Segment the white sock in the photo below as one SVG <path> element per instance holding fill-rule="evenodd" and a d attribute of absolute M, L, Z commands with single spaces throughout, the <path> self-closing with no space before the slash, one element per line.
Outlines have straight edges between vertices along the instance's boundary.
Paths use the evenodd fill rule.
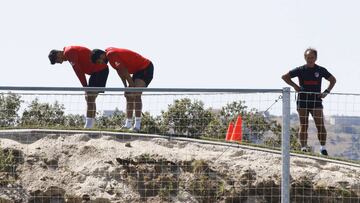
<path fill-rule="evenodd" d="M 95 123 L 95 119 L 94 118 L 86 117 L 85 125 L 84 128 L 93 128 Z"/>
<path fill-rule="evenodd" d="M 140 129 L 141 125 L 141 117 L 135 117 L 135 123 L 134 127 L 138 129 Z"/>
<path fill-rule="evenodd" d="M 323 147 L 321 144 L 320 149 L 320 151 L 325 150 L 326 150 L 325 144 Z"/>
<path fill-rule="evenodd" d="M 126 118 L 125 123 L 123 127 L 127 128 L 131 128 L 133 120 L 131 119 L 127 119 Z"/>

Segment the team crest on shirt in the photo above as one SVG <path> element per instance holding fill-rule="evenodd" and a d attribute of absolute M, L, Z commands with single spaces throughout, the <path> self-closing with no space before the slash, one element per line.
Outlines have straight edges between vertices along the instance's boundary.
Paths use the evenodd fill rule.
<path fill-rule="evenodd" d="M 319 77 L 319 72 L 315 72 L 314 76 L 317 78 Z"/>
<path fill-rule="evenodd" d="M 115 64 L 115 66 L 119 66 L 120 64 L 121 63 L 116 61 Z"/>

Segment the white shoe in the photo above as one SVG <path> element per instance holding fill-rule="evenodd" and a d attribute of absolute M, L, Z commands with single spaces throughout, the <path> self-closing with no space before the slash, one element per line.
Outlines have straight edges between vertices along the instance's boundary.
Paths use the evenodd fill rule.
<path fill-rule="evenodd" d="M 130 129 L 132 126 L 132 119 L 127 119 L 126 118 L 125 123 L 121 128 L 121 129 L 126 130 Z"/>
<path fill-rule="evenodd" d="M 86 129 L 90 129 L 94 127 L 95 123 L 95 119 L 93 118 L 86 118 L 86 121 L 84 127 Z"/>
<path fill-rule="evenodd" d="M 127 130 L 131 129 L 131 126 L 124 125 L 120 128 L 123 130 Z"/>

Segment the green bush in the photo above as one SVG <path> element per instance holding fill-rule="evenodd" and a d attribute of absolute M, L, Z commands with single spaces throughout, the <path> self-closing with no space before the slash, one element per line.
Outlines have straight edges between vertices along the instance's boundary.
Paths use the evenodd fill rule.
<path fill-rule="evenodd" d="M 82 128 L 84 126 L 85 122 L 85 117 L 83 115 L 75 114 L 69 114 L 65 116 L 65 120 L 64 127 L 67 128 Z"/>
<path fill-rule="evenodd" d="M 165 133 L 164 130 L 161 129 L 161 118 L 160 116 L 156 117 L 151 116 L 149 112 L 144 112 L 142 118 L 142 126 L 141 128 L 143 132 L 151 134 L 163 134 Z"/>
<path fill-rule="evenodd" d="M 4 151 L 1 147 L 0 145 L 0 172 L 7 172 L 10 167 L 11 169 L 11 166 L 15 164 L 14 157 L 10 150 L 7 153 L 5 152 Z"/>
<path fill-rule="evenodd" d="M 0 127 L 13 127 L 17 125 L 19 118 L 18 114 L 17 113 L 19 109 L 22 102 L 21 98 L 19 95 L 12 93 L 8 93 L 6 94 L 0 94 Z"/>
<path fill-rule="evenodd" d="M 198 138 L 203 134 L 205 129 L 211 121 L 213 119 L 211 111 L 207 109 L 204 109 L 204 105 L 203 102 L 195 100 L 193 101 L 187 98 L 184 98 L 179 100 L 175 100 L 174 103 L 168 106 L 168 110 L 162 113 L 162 117 L 161 128 L 166 132 L 173 130 L 173 134 L 185 136 Z"/>
<path fill-rule="evenodd" d="M 22 117 L 20 121 L 21 126 L 64 126 L 65 122 L 64 109 L 64 105 L 60 104 L 56 101 L 54 104 L 42 103 L 39 102 L 38 98 L 37 98 L 31 102 L 27 109 L 23 112 Z"/>
<path fill-rule="evenodd" d="M 118 109 L 117 107 L 114 112 L 111 116 L 106 116 L 102 115 L 102 116 L 96 118 L 96 123 L 98 127 L 107 129 L 111 129 L 120 128 L 125 120 L 126 114 Z"/>

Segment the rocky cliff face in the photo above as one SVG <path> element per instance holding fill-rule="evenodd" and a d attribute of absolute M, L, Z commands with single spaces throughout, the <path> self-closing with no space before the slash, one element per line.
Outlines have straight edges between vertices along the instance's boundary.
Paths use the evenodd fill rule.
<path fill-rule="evenodd" d="M 58 203 L 63 202 L 75 203 L 80 202 L 186 202 L 280 202 L 281 164 L 281 156 L 275 153 L 225 146 L 219 146 L 188 141 L 178 141 L 159 138 L 130 137 L 128 138 L 113 136 L 80 134 L 68 135 L 58 133 L 47 134 L 36 140 L 21 138 L 8 139 L 1 138 L 1 146 L 6 154 L 13 154 L 14 158 L 12 167 L 5 167 L 0 175 L 0 202 L 54 202 Z M 291 157 L 291 202 L 360 202 L 360 166 L 353 166 L 336 163 L 330 161 L 296 157 Z"/>

